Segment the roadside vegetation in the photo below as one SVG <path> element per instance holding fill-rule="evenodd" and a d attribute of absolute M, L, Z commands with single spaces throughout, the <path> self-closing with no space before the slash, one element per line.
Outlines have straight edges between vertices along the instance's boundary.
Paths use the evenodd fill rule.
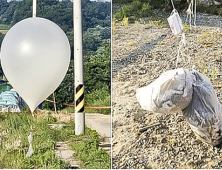
<path fill-rule="evenodd" d="M 2 169 L 6 168 L 7 169 L 64 169 L 69 167 L 69 164 L 66 163 L 55 157 L 54 148 L 55 150 L 55 142 L 60 141 L 68 141 L 71 147 L 75 152 L 74 156 L 78 158 L 82 163 L 80 168 L 109 169 L 110 167 L 110 157 L 103 149 L 99 147 L 99 136 L 97 132 L 86 127 L 86 132 L 84 135 L 76 136 L 74 134 L 74 126 L 73 122 L 61 122 L 66 125 L 61 128 L 57 129 L 51 129 L 49 124 L 54 124 L 61 123 L 49 114 L 38 113 L 33 120 L 31 113 L 24 112 L 19 114 L 9 113 L 0 113 L 0 143 L 1 147 L 0 154 L 0 168 Z M 29 145 L 27 138 L 30 132 L 30 128 L 31 124 L 33 127 L 33 144 L 34 154 L 29 158 L 26 157 Z"/>

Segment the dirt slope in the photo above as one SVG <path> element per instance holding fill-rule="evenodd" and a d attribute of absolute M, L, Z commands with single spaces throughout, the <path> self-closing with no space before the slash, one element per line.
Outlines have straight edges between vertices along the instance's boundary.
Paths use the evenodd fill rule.
<path fill-rule="evenodd" d="M 222 149 L 209 146 L 198 140 L 183 117 L 182 112 L 170 114 L 151 113 L 141 109 L 135 97 L 135 93 L 137 88 L 147 85 L 157 78 L 162 73 L 167 70 L 175 68 L 175 64 L 178 47 L 181 37 L 171 37 L 170 33 L 167 28 L 159 28 L 154 25 L 150 25 L 147 18 L 137 24 L 131 24 L 123 27 L 119 21 L 113 28 L 112 47 L 113 72 L 112 87 L 113 117 L 113 168 L 222 168 Z M 201 72 L 209 76 L 220 101 L 222 104 L 222 27 L 222 17 L 205 15 L 198 13 L 197 20 L 197 27 L 186 33 L 187 46 L 182 49 L 182 54 L 179 61 L 178 67 L 191 69 L 193 65 Z M 187 62 L 190 56 L 191 62 Z"/>

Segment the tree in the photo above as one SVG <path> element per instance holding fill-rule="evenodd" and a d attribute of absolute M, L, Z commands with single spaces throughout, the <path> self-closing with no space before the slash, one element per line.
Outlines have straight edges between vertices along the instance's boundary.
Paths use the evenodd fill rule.
<path fill-rule="evenodd" d="M 90 56 L 85 57 L 84 60 L 85 79 L 86 93 L 90 93 L 96 90 L 101 89 L 106 86 L 107 87 L 111 86 L 110 85 L 111 77 L 111 72 L 110 53 L 110 41 L 105 41 L 100 48 L 103 48 L 103 53 L 97 53 L 96 55 Z"/>

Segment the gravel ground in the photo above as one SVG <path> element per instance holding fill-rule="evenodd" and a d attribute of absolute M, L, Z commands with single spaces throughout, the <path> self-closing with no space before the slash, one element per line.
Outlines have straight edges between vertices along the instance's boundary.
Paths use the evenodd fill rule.
<path fill-rule="evenodd" d="M 135 97 L 136 91 L 139 87 L 146 86 L 157 78 L 162 73 L 168 70 L 175 68 L 176 56 L 181 36 L 174 37 L 170 33 L 168 25 L 162 28 L 148 23 L 149 18 L 145 18 L 144 20 L 136 24 L 131 24 L 122 27 L 121 22 L 117 22 L 113 28 L 112 43 L 112 66 L 113 72 L 112 83 L 113 127 L 113 150 L 113 168 L 211 168 L 222 168 L 222 149 L 219 147 L 213 147 L 202 142 L 196 137 L 184 119 L 182 112 L 168 114 L 154 113 L 142 110 Z M 186 32 L 187 45 L 182 49 L 178 65 L 178 67 L 191 69 L 193 65 L 198 70 L 206 75 L 210 78 L 220 102 L 222 103 L 222 21 L 222 17 L 198 13 L 197 16 L 197 27 Z M 190 57 L 191 59 L 190 63 L 188 62 Z M 167 19 L 168 13 L 165 17 Z"/>

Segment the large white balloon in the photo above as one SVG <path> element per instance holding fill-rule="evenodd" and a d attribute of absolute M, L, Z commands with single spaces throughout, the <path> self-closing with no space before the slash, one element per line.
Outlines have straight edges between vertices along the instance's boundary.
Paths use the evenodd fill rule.
<path fill-rule="evenodd" d="M 29 18 L 21 21 L 12 27 L 7 33 L 2 43 L 1 50 L 1 60 L 3 71 L 6 77 L 10 83 L 13 87 L 25 101 L 28 105 L 32 113 L 38 105 L 51 94 L 53 93 L 55 89 L 59 86 L 63 79 L 68 69 L 69 64 L 70 60 L 70 47 L 69 42 L 65 34 L 59 26 L 52 22 L 48 20 L 43 18 L 36 17 L 34 18 Z"/>

